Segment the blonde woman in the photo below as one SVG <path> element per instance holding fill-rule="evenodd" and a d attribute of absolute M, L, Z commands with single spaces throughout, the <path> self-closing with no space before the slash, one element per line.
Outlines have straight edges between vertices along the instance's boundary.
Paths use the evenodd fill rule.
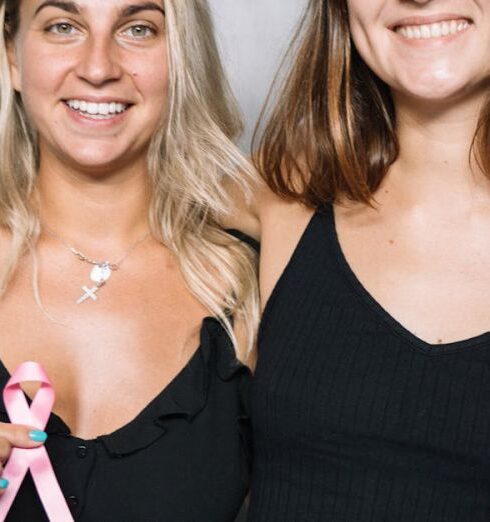
<path fill-rule="evenodd" d="M 258 199 L 254 214 L 241 216 L 240 224 L 261 239 L 261 285 L 265 309 L 258 341 L 258 362 L 253 385 L 254 471 L 249 518 L 250 522 L 451 522 L 484 522 L 490 518 L 490 318 L 490 25 L 490 2 L 473 0 L 310 0 L 291 58 L 291 68 L 270 113 L 256 159 L 268 187 Z"/>
<path fill-rule="evenodd" d="M 47 429 L 46 446 L 62 489 L 77 521 L 232 521 L 247 491 L 246 432 L 242 392 L 250 374 L 237 359 L 245 360 L 252 345 L 257 314 L 253 249 L 218 228 L 215 224 L 230 206 L 222 183 L 232 183 L 247 192 L 247 165 L 231 141 L 241 128 L 216 49 L 206 0 L 153 1 L 135 0 L 3 0 L 0 12 L 4 35 L 1 43 L 0 140 L 0 249 L 2 298 L 0 302 L 0 387 L 21 362 L 31 359 L 44 365 L 58 396 Z M 1 460 L 5 462 L 13 446 L 30 447 L 44 442 L 46 433 L 10 424 L 2 406 L 0 430 Z M 29 477 L 24 483 L 8 517 L 12 521 L 40 521 L 46 518 Z M 32 397 L 36 390 L 28 386 L 25 392 Z"/>

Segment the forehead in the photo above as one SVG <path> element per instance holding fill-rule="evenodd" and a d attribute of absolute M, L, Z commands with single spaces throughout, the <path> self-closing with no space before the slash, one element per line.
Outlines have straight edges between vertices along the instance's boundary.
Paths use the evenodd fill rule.
<path fill-rule="evenodd" d="M 22 0 L 21 5 L 21 10 L 33 13 L 39 12 L 48 7 L 55 7 L 74 14 L 95 13 L 101 14 L 105 12 L 109 12 L 130 14 L 133 12 L 141 12 L 142 10 L 159 11 L 163 11 L 164 5 L 164 0 Z"/>

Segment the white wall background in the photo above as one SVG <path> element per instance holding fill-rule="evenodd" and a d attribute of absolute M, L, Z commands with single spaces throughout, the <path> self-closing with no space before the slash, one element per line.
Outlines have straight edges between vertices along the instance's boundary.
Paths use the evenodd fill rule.
<path fill-rule="evenodd" d="M 246 120 L 246 131 L 241 142 L 243 148 L 248 151 L 252 131 L 279 63 L 286 49 L 305 6 L 305 0 L 209 0 L 214 17 L 220 47 L 233 89 L 239 101 Z"/>

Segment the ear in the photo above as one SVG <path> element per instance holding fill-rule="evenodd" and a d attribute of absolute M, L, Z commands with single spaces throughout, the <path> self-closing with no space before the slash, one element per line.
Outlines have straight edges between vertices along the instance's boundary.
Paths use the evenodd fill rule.
<path fill-rule="evenodd" d="M 21 92 L 21 78 L 19 64 L 16 50 L 15 41 L 11 39 L 6 42 L 7 50 L 7 54 L 9 65 L 11 80 L 14 90 Z"/>

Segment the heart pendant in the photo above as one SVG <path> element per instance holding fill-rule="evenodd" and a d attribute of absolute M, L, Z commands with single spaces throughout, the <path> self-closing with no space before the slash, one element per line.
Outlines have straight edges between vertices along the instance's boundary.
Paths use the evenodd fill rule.
<path fill-rule="evenodd" d="M 92 270 L 90 276 L 91 280 L 98 285 L 104 284 L 110 277 L 112 273 L 110 266 L 106 263 L 103 264 L 95 265 Z"/>

